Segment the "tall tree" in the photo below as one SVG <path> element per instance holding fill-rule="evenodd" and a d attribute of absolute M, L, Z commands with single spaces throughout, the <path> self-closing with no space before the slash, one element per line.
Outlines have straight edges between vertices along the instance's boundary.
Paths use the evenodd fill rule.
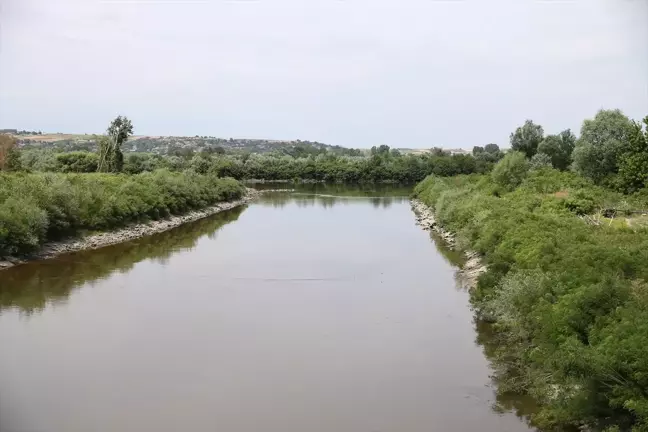
<path fill-rule="evenodd" d="M 575 135 L 568 129 L 557 135 L 547 135 L 544 139 L 538 146 L 537 152 L 546 155 L 550 158 L 552 167 L 561 170 L 566 170 L 570 166 L 572 159 L 572 153 L 575 147 L 576 139 Z"/>
<path fill-rule="evenodd" d="M 646 127 L 645 131 L 642 130 L 642 124 L 636 121 L 633 125 L 633 130 L 628 142 L 619 158 L 619 185 L 627 192 L 633 192 L 648 186 L 648 115 L 643 119 L 643 123 Z"/>
<path fill-rule="evenodd" d="M 7 134 L 0 134 L 0 170 L 6 170 L 11 169 L 10 164 L 12 158 L 12 154 L 15 150 L 16 146 L 16 142 L 15 138 Z"/>
<path fill-rule="evenodd" d="M 107 136 L 100 139 L 98 143 L 99 151 L 99 160 L 98 171 L 107 172 L 121 172 L 123 165 L 123 154 L 121 148 L 122 145 L 133 132 L 133 127 L 131 122 L 127 117 L 118 116 L 111 123 L 107 130 Z"/>
<path fill-rule="evenodd" d="M 633 122 L 618 109 L 616 110 L 600 110 L 593 119 L 585 120 L 581 128 L 581 137 L 577 140 L 575 149 L 573 153 L 574 167 L 580 174 L 598 183 L 611 176 L 618 172 L 618 160 L 633 131 Z"/>
<path fill-rule="evenodd" d="M 510 135 L 510 141 L 512 149 L 523 153 L 529 160 L 537 151 L 537 147 L 543 139 L 544 132 L 542 126 L 534 124 L 532 120 L 526 120 L 523 126 L 517 128 L 515 132 Z"/>

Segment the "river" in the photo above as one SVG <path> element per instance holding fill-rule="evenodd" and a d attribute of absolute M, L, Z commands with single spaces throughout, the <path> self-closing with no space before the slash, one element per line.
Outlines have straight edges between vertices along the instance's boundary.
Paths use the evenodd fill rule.
<path fill-rule="evenodd" d="M 232 432 L 408 432 L 453 431 L 514 432 L 531 430 L 525 421 L 497 406 L 487 360 L 478 339 L 466 292 L 456 286 L 453 266 L 424 230 L 417 226 L 404 189 L 367 190 L 313 186 L 297 193 L 268 193 L 252 204 L 137 241 L 23 265 L 0 272 L 0 432 L 78 432 L 209 431 Z"/>

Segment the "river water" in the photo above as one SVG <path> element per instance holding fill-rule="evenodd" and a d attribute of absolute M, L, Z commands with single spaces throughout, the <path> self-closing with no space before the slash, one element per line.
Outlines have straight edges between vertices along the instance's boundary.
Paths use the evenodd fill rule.
<path fill-rule="evenodd" d="M 137 241 L 16 267 L 0 273 L 0 432 L 208 431 L 231 432 L 408 432 L 455 431 L 514 432 L 531 430 L 517 415 L 498 409 L 483 348 L 476 343 L 477 335 L 466 292 L 456 287 L 453 266 L 426 233 L 417 226 L 404 189 L 370 190 L 314 187 L 298 193 L 270 193 L 252 204 Z"/>

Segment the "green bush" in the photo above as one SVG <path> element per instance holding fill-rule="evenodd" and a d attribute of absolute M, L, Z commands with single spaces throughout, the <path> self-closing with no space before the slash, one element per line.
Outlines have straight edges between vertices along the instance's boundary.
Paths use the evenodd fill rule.
<path fill-rule="evenodd" d="M 491 174 L 494 181 L 501 186 L 510 189 L 512 189 L 519 185 L 524 179 L 529 171 L 529 164 L 524 154 L 520 152 L 512 152 L 507 154 L 503 159 L 496 164 Z"/>
<path fill-rule="evenodd" d="M 178 214 L 224 201 L 240 198 L 245 192 L 245 188 L 236 180 L 208 175 L 200 175 L 193 172 L 177 173 L 162 170 L 136 175 L 39 173 L 0 174 L 0 256 L 27 253 L 34 250 L 45 241 L 55 239 L 76 233 L 80 230 L 108 229 L 134 222 L 163 217 L 169 214 Z"/>
<path fill-rule="evenodd" d="M 89 173 L 96 172 L 97 170 L 99 159 L 97 153 L 76 151 L 78 152 L 75 152 L 60 153 L 56 155 L 56 159 L 60 172 Z"/>

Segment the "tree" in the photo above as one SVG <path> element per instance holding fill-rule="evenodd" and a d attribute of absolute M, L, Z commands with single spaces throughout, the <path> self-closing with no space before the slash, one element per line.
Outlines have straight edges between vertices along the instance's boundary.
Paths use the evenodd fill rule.
<path fill-rule="evenodd" d="M 553 167 L 560 170 L 565 170 L 570 166 L 572 159 L 572 153 L 575 147 L 576 139 L 575 135 L 568 129 L 557 135 L 548 135 L 538 146 L 537 152 L 548 156 Z"/>
<path fill-rule="evenodd" d="M 573 153 L 574 167 L 580 174 L 592 180 L 596 183 L 600 183 L 618 172 L 618 159 L 633 132 L 633 122 L 618 109 L 616 110 L 600 110 L 593 119 L 585 120 L 581 128 L 581 136 L 576 143 L 576 147 Z"/>
<path fill-rule="evenodd" d="M 133 132 L 133 127 L 131 122 L 127 117 L 118 116 L 111 123 L 107 130 L 107 137 L 101 137 L 98 143 L 99 151 L 99 160 L 98 171 L 109 172 L 121 172 L 123 165 L 123 154 L 121 150 L 121 146 Z"/>
<path fill-rule="evenodd" d="M 72 152 L 60 153 L 56 155 L 56 160 L 61 172 L 67 172 L 88 173 L 97 171 L 98 165 L 98 156 L 96 153 L 86 152 L 80 152 Z"/>
<path fill-rule="evenodd" d="M 11 136 L 7 134 L 0 134 L 0 170 L 6 170 L 10 169 L 9 162 L 11 161 L 13 152 L 16 147 L 16 140 Z"/>
<path fill-rule="evenodd" d="M 513 189 L 519 185 L 526 178 L 529 168 L 529 163 L 525 156 L 525 154 L 520 152 L 510 152 L 499 162 L 495 166 L 491 175 L 494 181 L 498 184 L 508 189 Z"/>
<path fill-rule="evenodd" d="M 531 158 L 530 163 L 530 169 L 539 169 L 547 167 L 552 167 L 552 161 L 550 156 L 545 153 L 538 152 Z"/>
<path fill-rule="evenodd" d="M 532 120 L 526 120 L 523 126 L 517 128 L 515 132 L 510 135 L 511 148 L 515 151 L 523 152 L 529 160 L 537 151 L 537 147 L 543 139 L 544 132 L 542 126 L 534 124 Z"/>
<path fill-rule="evenodd" d="M 472 150 L 472 155 L 475 156 L 476 156 L 484 152 L 485 151 L 484 147 L 478 146 L 474 146 Z"/>
<path fill-rule="evenodd" d="M 642 124 L 636 121 L 633 125 L 633 131 L 623 152 L 619 158 L 619 185 L 627 192 L 634 192 L 648 185 L 648 115 L 643 119 L 643 123 L 646 127 L 645 131 L 642 130 Z"/>
<path fill-rule="evenodd" d="M 498 145 L 494 143 L 489 143 L 484 147 L 484 151 L 491 154 L 498 154 L 500 153 L 500 149 Z"/>

